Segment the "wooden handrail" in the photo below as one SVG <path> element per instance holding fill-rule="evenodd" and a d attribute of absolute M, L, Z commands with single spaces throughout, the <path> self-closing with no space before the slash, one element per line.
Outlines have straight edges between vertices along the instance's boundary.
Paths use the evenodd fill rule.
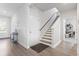
<path fill-rule="evenodd" d="M 51 19 L 54 15 L 54 13 L 45 24 L 41 27 L 40 32 L 45 26 Z"/>
<path fill-rule="evenodd" d="M 46 25 L 52 18 L 54 15 L 54 13 L 49 19 L 42 27 L 40 30 L 41 31 Z M 53 25 L 53 24 L 59 16 L 58 15 L 52 23 L 51 26 Z"/>
<path fill-rule="evenodd" d="M 56 16 L 55 20 L 54 20 L 50 26 L 51 27 L 59 17 L 59 16 L 60 15 Z"/>

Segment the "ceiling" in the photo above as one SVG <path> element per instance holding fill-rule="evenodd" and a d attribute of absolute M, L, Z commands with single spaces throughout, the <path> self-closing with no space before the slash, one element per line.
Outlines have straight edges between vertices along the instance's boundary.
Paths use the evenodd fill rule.
<path fill-rule="evenodd" d="M 58 8 L 58 9 L 60 12 L 74 9 L 77 9 L 77 7 L 76 3 L 28 3 L 35 6 L 41 10 L 44 11 L 48 10 L 55 7 Z M 20 8 L 23 6 L 24 6 L 25 3 L 0 3 L 0 14 L 3 14 L 1 13 L 8 15 L 12 15 L 8 13 L 13 13 L 11 12 L 15 13 L 14 12 L 16 13 L 19 9 Z"/>
<path fill-rule="evenodd" d="M 7 16 L 12 14 L 10 13 L 13 13 L 19 10 L 19 8 L 23 6 L 25 4 L 21 3 L 0 3 L 0 15 L 5 14 L 7 14 Z"/>
<path fill-rule="evenodd" d="M 38 8 L 43 11 L 56 7 L 60 12 L 69 10 L 76 9 L 77 9 L 77 4 L 75 3 L 34 3 L 33 5 L 37 7 Z"/>

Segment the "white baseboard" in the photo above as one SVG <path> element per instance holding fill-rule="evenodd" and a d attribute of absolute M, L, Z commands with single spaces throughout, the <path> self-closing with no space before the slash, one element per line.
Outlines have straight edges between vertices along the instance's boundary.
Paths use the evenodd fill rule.
<path fill-rule="evenodd" d="M 19 44 L 23 47 L 27 49 L 31 48 L 29 46 L 25 46 L 20 42 L 18 41 Z"/>
<path fill-rule="evenodd" d="M 60 39 L 57 43 L 52 46 L 52 48 L 56 48 L 61 42 L 61 41 Z"/>

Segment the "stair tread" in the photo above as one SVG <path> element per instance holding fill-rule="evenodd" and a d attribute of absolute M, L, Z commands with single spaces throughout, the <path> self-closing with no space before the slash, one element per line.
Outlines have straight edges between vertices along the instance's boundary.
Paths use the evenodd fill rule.
<path fill-rule="evenodd" d="M 52 35 L 52 29 L 50 27 L 45 34 L 46 35 L 43 35 L 42 39 L 39 41 L 42 43 L 46 45 L 47 45 L 51 46 L 51 42 L 52 38 L 51 39 Z"/>
<path fill-rule="evenodd" d="M 50 36 L 52 35 L 50 34 L 44 34 Z"/>
<path fill-rule="evenodd" d="M 47 30 L 47 32 L 53 32 L 51 30 Z"/>
<path fill-rule="evenodd" d="M 53 40 L 50 38 L 46 37 L 42 37 L 42 39 Z"/>
<path fill-rule="evenodd" d="M 52 30 L 50 27 L 48 30 Z"/>
<path fill-rule="evenodd" d="M 45 34 L 53 34 L 51 33 L 45 32 L 47 33 Z"/>
<path fill-rule="evenodd" d="M 43 36 L 52 37 L 51 35 L 50 35 L 45 35 Z"/>
<path fill-rule="evenodd" d="M 44 41 L 51 42 L 52 40 L 45 39 L 41 39 Z"/>
<path fill-rule="evenodd" d="M 50 30 L 46 31 L 49 32 L 53 32 Z"/>
<path fill-rule="evenodd" d="M 51 44 L 52 43 L 44 40 L 39 40 L 45 43 Z"/>

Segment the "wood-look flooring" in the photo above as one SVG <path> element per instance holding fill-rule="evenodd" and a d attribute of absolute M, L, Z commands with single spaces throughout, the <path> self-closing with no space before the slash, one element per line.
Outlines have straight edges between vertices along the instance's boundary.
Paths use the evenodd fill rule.
<path fill-rule="evenodd" d="M 54 48 L 54 49 L 49 47 L 42 51 L 43 52 L 38 53 L 31 49 L 32 48 L 26 49 L 21 46 L 22 45 L 12 43 L 9 39 L 3 39 L 1 40 L 0 38 L 0 56 L 76 56 L 77 55 L 77 51 L 76 46 L 75 44 L 72 48 L 68 49 L 67 48 L 66 46 L 65 50 L 66 48 L 67 50 L 66 52 L 64 49 L 64 46 L 62 42 L 58 47 Z"/>

